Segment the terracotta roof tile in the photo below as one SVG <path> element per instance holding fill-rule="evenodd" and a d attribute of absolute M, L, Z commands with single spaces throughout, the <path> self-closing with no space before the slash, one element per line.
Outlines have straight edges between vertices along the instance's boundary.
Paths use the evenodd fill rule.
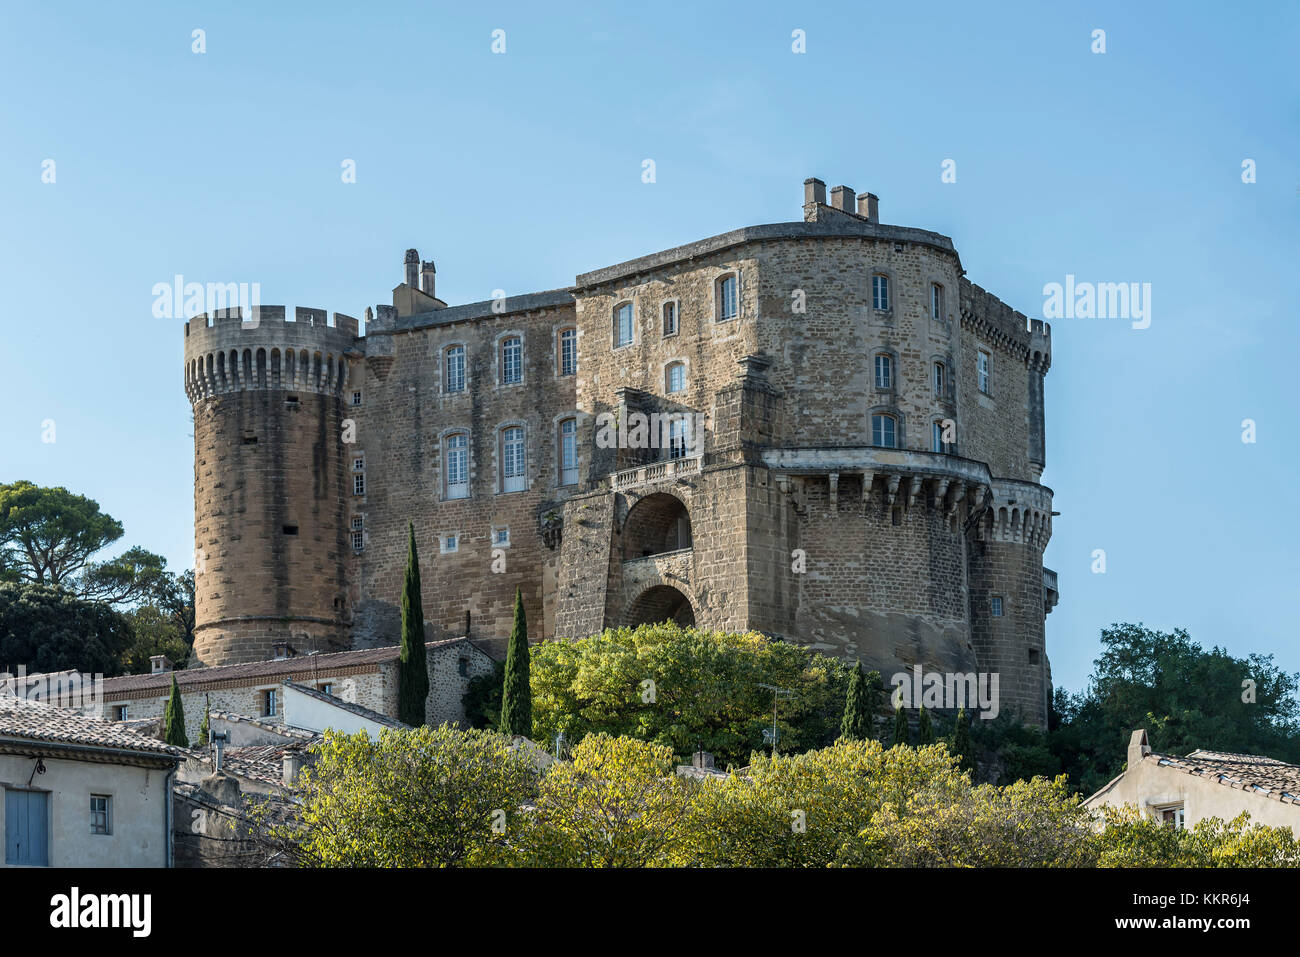
<path fill-rule="evenodd" d="M 59 708 L 9 695 L 0 695 L 0 737 L 24 739 L 33 741 L 117 749 L 128 751 L 174 756 L 180 752 L 165 743 L 95 717 L 87 716 L 71 710 Z"/>

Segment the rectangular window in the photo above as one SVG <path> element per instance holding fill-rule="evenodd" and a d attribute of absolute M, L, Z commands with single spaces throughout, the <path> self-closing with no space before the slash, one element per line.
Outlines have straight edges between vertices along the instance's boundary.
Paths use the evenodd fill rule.
<path fill-rule="evenodd" d="M 565 376 L 576 374 L 577 360 L 576 345 L 577 333 L 576 329 L 566 329 L 560 332 L 560 375 Z"/>
<path fill-rule="evenodd" d="M 891 448 L 896 447 L 896 423 L 893 417 L 889 415 L 880 414 L 872 416 L 872 444 L 878 447 Z"/>
<path fill-rule="evenodd" d="M 365 494 L 366 483 L 365 482 L 365 463 L 362 457 L 353 458 L 354 491 L 354 495 L 361 496 Z"/>
<path fill-rule="evenodd" d="M 6 865 L 49 866 L 49 792 L 31 791 L 5 788 L 5 861 Z"/>
<path fill-rule="evenodd" d="M 469 497 L 468 466 L 468 436 L 463 433 L 457 433 L 446 437 L 446 482 L 448 499 L 460 499 Z"/>
<path fill-rule="evenodd" d="M 942 453 L 946 451 L 943 439 L 943 426 L 941 422 L 934 422 L 932 428 L 932 451 L 938 453 Z"/>
<path fill-rule="evenodd" d="M 728 275 L 720 280 L 718 287 L 718 321 L 725 321 L 736 318 L 738 314 L 738 281 L 736 275 Z"/>
<path fill-rule="evenodd" d="M 354 391 L 352 394 L 352 400 L 351 404 L 354 406 L 362 406 L 362 391 Z"/>
<path fill-rule="evenodd" d="M 323 693 L 329 695 L 333 695 L 333 684 L 330 682 L 324 682 L 319 685 L 319 690 Z"/>
<path fill-rule="evenodd" d="M 977 358 L 977 378 L 979 391 L 985 394 L 990 394 L 990 357 L 988 353 L 980 351 Z"/>
<path fill-rule="evenodd" d="M 463 346 L 452 346 L 447 349 L 445 355 L 445 364 L 446 380 L 445 391 L 449 393 L 464 391 L 466 386 L 465 363 L 465 351 Z"/>
<path fill-rule="evenodd" d="M 508 547 L 510 543 L 509 527 L 496 527 L 492 529 L 492 543 L 493 547 Z"/>
<path fill-rule="evenodd" d="M 443 537 L 441 548 L 441 553 L 454 553 L 458 551 L 458 547 L 459 541 L 458 534 L 450 534 Z"/>
<path fill-rule="evenodd" d="M 115 721 L 124 721 L 128 720 L 129 712 L 129 705 L 120 705 L 115 708 Z"/>
<path fill-rule="evenodd" d="M 1184 829 L 1184 805 L 1178 805 L 1159 809 L 1160 819 L 1162 823 L 1175 829 Z"/>
<path fill-rule="evenodd" d="M 561 422 L 560 429 L 560 486 L 576 485 L 578 480 L 576 419 L 566 419 Z"/>
<path fill-rule="evenodd" d="M 351 522 L 351 540 L 354 551 L 362 551 L 364 547 L 364 520 L 363 516 L 353 516 Z"/>
<path fill-rule="evenodd" d="M 677 304 L 674 300 L 663 304 L 663 336 L 671 336 L 676 334 L 678 329 Z"/>
<path fill-rule="evenodd" d="M 933 367 L 934 377 L 934 391 L 935 395 L 942 398 L 945 394 L 945 368 L 943 363 L 936 362 Z"/>
<path fill-rule="evenodd" d="M 509 337 L 502 343 L 502 384 L 516 384 L 522 382 L 522 340 L 518 337 Z"/>
<path fill-rule="evenodd" d="M 685 387 L 685 368 L 683 363 L 678 362 L 669 366 L 667 380 L 667 392 L 672 393 L 683 391 Z"/>
<path fill-rule="evenodd" d="M 943 316 L 943 287 L 938 284 L 932 284 L 932 318 L 936 320 L 942 320 Z"/>
<path fill-rule="evenodd" d="M 991 602 L 991 609 L 993 617 L 1003 617 L 1003 600 L 1001 596 L 993 596 Z"/>
<path fill-rule="evenodd" d="M 872 288 L 873 308 L 879 311 L 888 311 L 890 307 L 889 290 L 889 281 L 887 276 L 877 274 L 872 277 Z"/>
<path fill-rule="evenodd" d="M 261 715 L 264 717 L 271 717 L 276 715 L 276 689 L 268 689 L 262 692 L 262 704 Z"/>
<path fill-rule="evenodd" d="M 525 464 L 524 431 L 523 427 L 509 427 L 502 432 L 502 492 L 523 491 L 526 487 Z"/>
<path fill-rule="evenodd" d="M 892 358 L 887 355 L 876 355 L 875 360 L 875 378 L 876 388 L 880 390 L 891 390 L 893 386 L 892 377 Z"/>
<path fill-rule="evenodd" d="M 90 817 L 91 833 L 95 835 L 111 835 L 111 817 L 110 813 L 111 803 L 110 797 L 105 795 L 90 795 Z"/>
<path fill-rule="evenodd" d="M 632 344 L 634 331 L 633 320 L 633 307 L 631 303 L 623 303 L 616 309 L 616 348 Z"/>
<path fill-rule="evenodd" d="M 688 421 L 685 416 L 674 416 L 669 423 L 669 459 L 677 459 L 686 457 L 688 449 Z"/>
<path fill-rule="evenodd" d="M 464 658 L 458 658 L 458 674 L 463 677 L 467 677 L 469 674 L 468 663 L 468 659 Z"/>

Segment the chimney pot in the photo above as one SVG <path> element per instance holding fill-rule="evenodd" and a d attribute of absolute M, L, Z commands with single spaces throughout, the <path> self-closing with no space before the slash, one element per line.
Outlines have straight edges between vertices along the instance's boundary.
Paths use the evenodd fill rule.
<path fill-rule="evenodd" d="M 879 199 L 875 194 L 867 193 L 858 194 L 857 199 L 858 215 L 866 219 L 871 223 L 875 224 L 879 222 L 879 213 L 878 209 Z"/>
<path fill-rule="evenodd" d="M 809 178 L 804 181 L 805 200 L 804 201 L 805 205 L 816 203 L 825 204 L 826 200 L 826 186 L 824 182 L 816 178 Z"/>
<path fill-rule="evenodd" d="M 404 280 L 405 284 L 414 289 L 418 288 L 418 280 L 420 265 L 420 259 L 417 249 L 408 249 L 405 254 L 404 263 Z"/>
<path fill-rule="evenodd" d="M 151 667 L 151 674 L 157 674 L 171 672 L 173 669 L 173 664 L 167 656 L 163 655 L 156 655 L 150 657 Z"/>
<path fill-rule="evenodd" d="M 435 297 L 435 283 L 436 269 L 433 261 L 421 262 L 420 279 L 420 290 L 431 297 Z"/>
<path fill-rule="evenodd" d="M 847 212 L 853 212 L 852 205 L 852 200 L 854 196 L 854 192 L 852 188 L 848 186 L 840 185 L 831 189 L 831 207 Z"/>

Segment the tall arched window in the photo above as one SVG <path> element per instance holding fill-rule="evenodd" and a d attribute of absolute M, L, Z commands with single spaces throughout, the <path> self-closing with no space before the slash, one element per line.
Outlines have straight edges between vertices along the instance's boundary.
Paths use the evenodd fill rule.
<path fill-rule="evenodd" d="M 872 444 L 877 447 L 892 448 L 897 448 L 897 424 L 894 416 L 882 413 L 872 414 Z"/>
<path fill-rule="evenodd" d="M 564 418 L 559 424 L 558 435 L 559 480 L 558 484 L 562 486 L 575 485 L 578 481 L 577 441 L 577 423 L 576 418 Z"/>
<path fill-rule="evenodd" d="M 882 353 L 874 356 L 874 376 L 876 390 L 889 391 L 893 389 L 894 376 L 892 356 Z"/>
<path fill-rule="evenodd" d="M 501 343 L 501 380 L 503 384 L 514 384 L 522 382 L 523 375 L 522 356 L 522 339 L 518 336 L 508 336 Z"/>
<path fill-rule="evenodd" d="M 718 278 L 715 283 L 715 314 L 718 321 L 727 321 L 737 317 L 739 308 L 738 291 L 738 277 L 734 272 Z"/>
<path fill-rule="evenodd" d="M 456 432 L 444 437 L 444 450 L 446 499 L 460 499 L 469 497 L 468 457 L 468 434 L 464 432 Z"/>
<path fill-rule="evenodd" d="M 447 348 L 444 355 L 445 383 L 445 391 L 449 393 L 465 391 L 466 385 L 465 348 L 460 345 L 454 345 Z"/>
<path fill-rule="evenodd" d="M 873 309 L 880 311 L 888 311 L 890 307 L 890 300 L 889 277 L 883 274 L 875 274 L 872 278 L 872 293 Z"/>
<path fill-rule="evenodd" d="M 500 440 L 500 457 L 502 474 L 501 485 L 501 492 L 514 492 L 526 490 L 526 462 L 524 438 L 524 429 L 519 426 L 511 426 L 502 430 Z"/>

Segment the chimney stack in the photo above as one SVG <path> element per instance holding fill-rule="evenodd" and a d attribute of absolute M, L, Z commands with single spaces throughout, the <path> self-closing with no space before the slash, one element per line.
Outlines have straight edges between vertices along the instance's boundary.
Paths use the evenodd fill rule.
<path fill-rule="evenodd" d="M 156 655 L 150 657 L 151 667 L 151 673 L 156 674 L 167 673 L 173 671 L 173 664 L 167 656 L 163 655 Z"/>
<path fill-rule="evenodd" d="M 420 273 L 420 290 L 431 297 L 435 297 L 435 281 L 436 269 L 433 261 L 421 262 Z"/>
<path fill-rule="evenodd" d="M 405 254 L 404 265 L 404 283 L 413 289 L 419 289 L 419 281 L 420 259 L 417 249 L 408 249 Z"/>
<path fill-rule="evenodd" d="M 847 212 L 853 213 L 852 201 L 855 194 L 852 188 L 844 185 L 835 186 L 831 191 L 831 201 L 830 205 L 834 208 Z"/>
<path fill-rule="evenodd" d="M 878 224 L 879 220 L 879 199 L 875 194 L 867 193 L 858 194 L 857 199 L 858 215 L 866 219 L 873 224 Z"/>
<path fill-rule="evenodd" d="M 804 181 L 805 199 L 804 201 L 805 205 L 816 203 L 826 204 L 826 187 L 824 182 L 816 178 L 809 178 Z"/>

